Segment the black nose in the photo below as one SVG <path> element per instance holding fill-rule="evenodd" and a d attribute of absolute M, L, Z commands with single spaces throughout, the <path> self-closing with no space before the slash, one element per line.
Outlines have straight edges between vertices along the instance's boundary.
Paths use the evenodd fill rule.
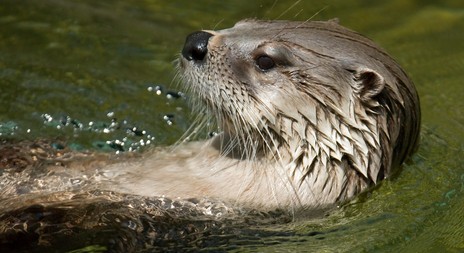
<path fill-rule="evenodd" d="M 206 32 L 202 31 L 198 31 L 198 32 L 191 33 L 191 34 L 187 36 L 182 53 L 183 57 L 190 61 L 195 60 L 199 61 L 203 60 L 207 53 L 207 47 L 209 38 L 213 36 L 213 34 Z"/>

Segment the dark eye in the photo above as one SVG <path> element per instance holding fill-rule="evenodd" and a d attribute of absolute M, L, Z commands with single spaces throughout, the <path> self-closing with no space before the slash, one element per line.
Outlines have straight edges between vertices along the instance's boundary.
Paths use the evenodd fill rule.
<path fill-rule="evenodd" d="M 270 57 L 266 55 L 262 55 L 264 56 L 260 56 L 256 59 L 256 63 L 258 67 L 262 70 L 268 70 L 274 67 L 275 65 L 275 64 L 274 60 Z"/>

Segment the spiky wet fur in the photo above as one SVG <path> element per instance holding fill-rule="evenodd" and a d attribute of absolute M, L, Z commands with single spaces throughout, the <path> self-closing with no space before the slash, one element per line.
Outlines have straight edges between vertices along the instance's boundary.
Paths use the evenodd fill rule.
<path fill-rule="evenodd" d="M 254 175 L 278 173 L 285 185 L 285 189 L 277 189 L 270 185 L 271 192 L 287 191 L 297 205 L 310 206 L 321 206 L 349 199 L 392 173 L 392 166 L 398 166 L 417 147 L 420 117 L 419 101 L 412 83 L 398 65 L 381 49 L 364 37 L 340 26 L 334 22 L 311 22 L 307 23 L 246 20 L 239 23 L 233 28 L 213 33 L 208 46 L 208 53 L 205 60 L 193 63 L 184 60 L 180 62 L 181 76 L 186 85 L 199 101 L 194 100 L 195 107 L 206 108 L 206 115 L 214 115 L 224 132 L 220 144 L 221 155 L 248 161 Z M 281 50 L 282 64 L 269 71 L 261 71 L 255 66 L 253 56 L 259 48 L 271 45 L 275 51 Z M 311 40 L 311 33 L 322 34 L 324 39 L 334 39 L 347 46 L 334 54 L 329 47 L 334 43 L 312 45 L 310 40 L 305 43 L 300 37 L 306 35 Z M 343 54 L 344 50 L 360 51 Z M 250 43 L 250 48 L 240 43 Z"/>

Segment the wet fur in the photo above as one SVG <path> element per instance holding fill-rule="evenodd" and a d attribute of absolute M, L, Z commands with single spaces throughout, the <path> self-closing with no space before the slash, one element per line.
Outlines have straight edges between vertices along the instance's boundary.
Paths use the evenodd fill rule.
<path fill-rule="evenodd" d="M 285 189 L 294 204 L 305 206 L 321 206 L 349 199 L 378 181 L 392 174 L 392 168 L 397 167 L 415 150 L 418 142 L 420 115 L 419 101 L 413 84 L 396 62 L 370 40 L 333 22 L 293 22 L 245 20 L 226 30 L 215 32 L 208 45 L 207 59 L 197 64 L 185 61 L 181 62 L 181 70 L 188 87 L 203 101 L 210 113 L 216 116 L 225 133 L 220 148 L 226 155 L 230 152 L 255 164 L 252 169 L 264 173 L 276 173 L 276 167 L 282 168 L 281 178 L 285 183 Z M 278 65 L 270 71 L 263 71 L 257 68 L 255 61 L 257 55 L 270 55 Z M 274 193 L 283 189 L 271 187 Z M 257 203 L 263 199 L 255 199 Z"/>

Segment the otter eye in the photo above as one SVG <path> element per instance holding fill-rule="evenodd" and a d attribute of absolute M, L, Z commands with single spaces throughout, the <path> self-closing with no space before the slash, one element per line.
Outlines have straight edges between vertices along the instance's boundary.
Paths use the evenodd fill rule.
<path fill-rule="evenodd" d="M 268 70 L 274 67 L 275 65 L 275 64 L 274 60 L 270 57 L 266 55 L 262 55 L 264 56 L 260 56 L 256 59 L 256 63 L 258 67 L 262 70 Z"/>

